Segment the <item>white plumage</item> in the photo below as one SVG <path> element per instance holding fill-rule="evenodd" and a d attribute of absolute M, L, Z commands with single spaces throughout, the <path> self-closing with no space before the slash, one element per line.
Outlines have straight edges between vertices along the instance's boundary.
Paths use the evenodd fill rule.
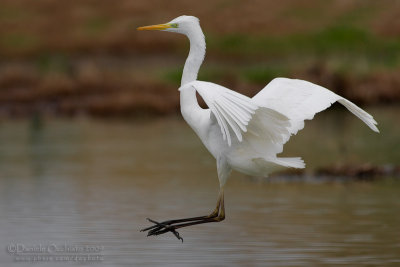
<path fill-rule="evenodd" d="M 344 98 L 323 87 L 304 80 L 281 78 L 275 78 L 262 90 L 252 99 L 259 104 L 261 103 L 275 109 L 290 118 L 292 125 L 290 132 L 291 134 L 295 134 L 304 127 L 304 120 L 309 120 L 313 119 L 314 115 L 319 112 L 324 110 L 337 101 L 346 107 L 350 111 L 364 122 L 375 132 L 379 132 L 376 126 L 377 123 L 372 116 Z"/>
<path fill-rule="evenodd" d="M 178 90 L 181 91 L 188 87 L 193 87 L 202 97 L 216 119 L 221 129 L 221 132 L 225 141 L 226 139 L 230 147 L 231 143 L 231 136 L 230 132 L 233 131 L 236 137 L 239 141 L 242 141 L 242 132 L 247 132 L 247 126 L 253 115 L 260 106 L 256 105 L 251 99 L 238 93 L 216 84 L 200 81 L 195 81 L 186 84 Z"/>
<path fill-rule="evenodd" d="M 290 136 L 295 134 L 304 127 L 304 121 L 312 119 L 315 114 L 327 108 L 337 101 L 343 105 L 366 124 L 375 132 L 379 132 L 372 116 L 349 101 L 325 88 L 306 81 L 283 78 L 277 78 L 271 81 L 268 85 L 252 98 L 240 94 L 222 86 L 209 82 L 197 81 L 197 75 L 205 54 L 205 40 L 197 18 L 190 16 L 181 16 L 168 23 L 138 28 L 140 30 L 160 30 L 185 34 L 190 39 L 190 51 L 184 67 L 180 90 L 181 109 L 182 115 L 217 161 L 217 168 L 220 185 L 220 195 L 216 210 L 211 215 L 186 219 L 168 221 L 143 230 L 150 230 L 148 235 L 156 235 L 170 231 L 177 235 L 175 229 L 191 225 L 213 221 L 219 221 L 224 219 L 223 188 L 232 169 L 251 175 L 267 176 L 271 172 L 287 167 L 298 168 L 304 168 L 305 164 L 300 157 L 284 158 L 276 156 L 283 151 L 283 145 L 289 140 Z M 204 100 L 209 109 L 202 109 L 197 102 L 196 90 Z M 176 224 L 188 221 L 195 221 L 187 224 Z"/>
<path fill-rule="evenodd" d="M 196 90 L 203 99 L 209 108 L 210 113 L 199 113 L 209 118 L 198 119 L 192 119 L 183 112 L 185 118 L 194 129 L 199 128 L 199 122 L 208 122 L 201 126 L 202 131 L 196 131 L 200 138 L 216 159 L 223 162 L 229 166 L 224 166 L 225 170 L 235 169 L 248 174 L 264 176 L 273 171 L 280 169 L 279 166 L 285 167 L 304 168 L 305 164 L 300 158 L 280 158 L 275 156 L 283 151 L 283 146 L 289 139 L 291 135 L 295 134 L 304 127 L 304 121 L 312 119 L 315 114 L 327 108 L 337 101 L 342 104 L 365 123 L 373 130 L 377 132 L 376 121 L 367 113 L 354 104 L 325 88 L 306 81 L 283 78 L 277 78 L 272 81 L 262 90 L 252 98 L 240 94 L 222 86 L 213 83 L 200 81 L 193 81 L 185 84 L 178 90 L 184 94 L 186 90 Z M 227 174 L 219 172 L 221 187 L 226 182 Z"/>

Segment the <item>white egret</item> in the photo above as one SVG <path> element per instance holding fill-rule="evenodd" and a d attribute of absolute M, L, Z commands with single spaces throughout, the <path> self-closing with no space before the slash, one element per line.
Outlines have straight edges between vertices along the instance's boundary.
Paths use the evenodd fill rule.
<path fill-rule="evenodd" d="M 182 73 L 181 85 L 179 89 L 181 110 L 183 117 L 195 132 L 216 160 L 220 191 L 216 208 L 210 215 L 204 216 L 158 222 L 149 219 L 154 225 L 141 231 L 148 231 L 149 236 L 172 232 L 178 238 L 183 240 L 179 235 L 176 229 L 193 225 L 221 221 L 225 219 L 224 198 L 224 187 L 232 169 L 250 175 L 265 176 L 274 171 L 284 168 L 304 168 L 305 164 L 300 157 L 277 157 L 283 150 L 283 145 L 289 140 L 290 136 L 295 134 L 304 127 L 304 120 L 311 120 L 315 114 L 327 108 L 337 101 L 344 106 L 374 131 L 379 132 L 376 126 L 377 123 L 372 116 L 351 102 L 327 89 L 312 83 L 302 80 L 283 78 L 275 78 L 253 98 L 248 97 L 216 84 L 197 80 L 198 71 L 204 59 L 206 48 L 205 38 L 199 23 L 199 19 L 192 16 L 180 16 L 167 23 L 136 28 L 139 30 L 158 30 L 179 33 L 186 35 L 190 42 L 190 51 Z M 196 96 L 196 90 L 204 100 L 209 109 L 204 109 L 199 106 Z"/>

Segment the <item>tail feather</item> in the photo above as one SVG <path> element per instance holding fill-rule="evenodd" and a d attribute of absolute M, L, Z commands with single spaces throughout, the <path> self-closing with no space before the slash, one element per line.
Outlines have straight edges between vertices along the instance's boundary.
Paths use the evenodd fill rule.
<path fill-rule="evenodd" d="M 279 158 L 279 157 L 274 160 L 274 163 L 278 164 L 285 167 L 296 168 L 305 168 L 305 164 L 303 160 L 299 157 L 291 157 Z"/>
<path fill-rule="evenodd" d="M 294 157 L 292 158 L 276 158 L 272 159 L 260 158 L 253 158 L 252 160 L 256 165 L 257 167 L 246 173 L 252 175 L 258 175 L 266 177 L 271 173 L 277 171 L 281 171 L 285 169 L 286 168 L 305 168 L 305 164 L 303 160 L 299 157 Z"/>

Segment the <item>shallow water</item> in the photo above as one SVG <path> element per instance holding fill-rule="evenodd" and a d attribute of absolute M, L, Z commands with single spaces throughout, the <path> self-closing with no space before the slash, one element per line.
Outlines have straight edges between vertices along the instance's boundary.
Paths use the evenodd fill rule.
<path fill-rule="evenodd" d="M 48 119 L 41 122 L 19 121 L 4 121 L 0 123 L 0 244 L 0 266 L 31 266 L 19 260 L 40 255 L 38 251 L 29 253 L 20 249 L 38 246 L 52 248 L 66 246 L 70 251 L 57 251 L 62 255 L 90 255 L 99 257 L 88 262 L 104 266 L 209 266 L 255 265 L 264 266 L 287 266 L 360 265 L 399 266 L 400 260 L 400 182 L 390 177 L 376 182 L 341 182 L 327 183 L 281 182 L 253 179 L 237 173 L 229 180 L 226 190 L 226 207 L 227 217 L 224 222 L 198 226 L 180 230 L 184 243 L 179 242 L 172 234 L 149 238 L 138 230 L 150 224 L 144 218 L 149 217 L 159 220 L 208 214 L 214 207 L 218 191 L 214 161 L 186 124 L 179 117 L 133 121 L 112 121 L 81 119 L 69 120 Z M 341 162 L 383 164 L 400 162 L 400 127 L 398 123 L 399 108 L 375 108 L 368 109 L 380 123 L 381 134 L 377 135 L 341 109 L 321 114 L 286 146 L 285 156 L 303 156 L 309 169 Z M 73 266 L 83 263 L 54 257 L 48 261 L 36 258 L 35 266 Z M 87 245 L 98 250 L 78 252 L 72 250 Z M 13 245 L 19 246 L 21 255 L 14 254 Z M 50 257 L 58 254 L 51 250 Z"/>

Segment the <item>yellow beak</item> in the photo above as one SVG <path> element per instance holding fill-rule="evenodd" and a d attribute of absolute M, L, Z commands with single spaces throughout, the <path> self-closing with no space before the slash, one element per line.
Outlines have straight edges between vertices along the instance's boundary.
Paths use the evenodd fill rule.
<path fill-rule="evenodd" d="M 172 28 L 171 25 L 167 24 L 157 24 L 159 25 L 155 25 L 139 27 L 138 26 L 137 30 L 164 30 L 170 28 Z"/>

